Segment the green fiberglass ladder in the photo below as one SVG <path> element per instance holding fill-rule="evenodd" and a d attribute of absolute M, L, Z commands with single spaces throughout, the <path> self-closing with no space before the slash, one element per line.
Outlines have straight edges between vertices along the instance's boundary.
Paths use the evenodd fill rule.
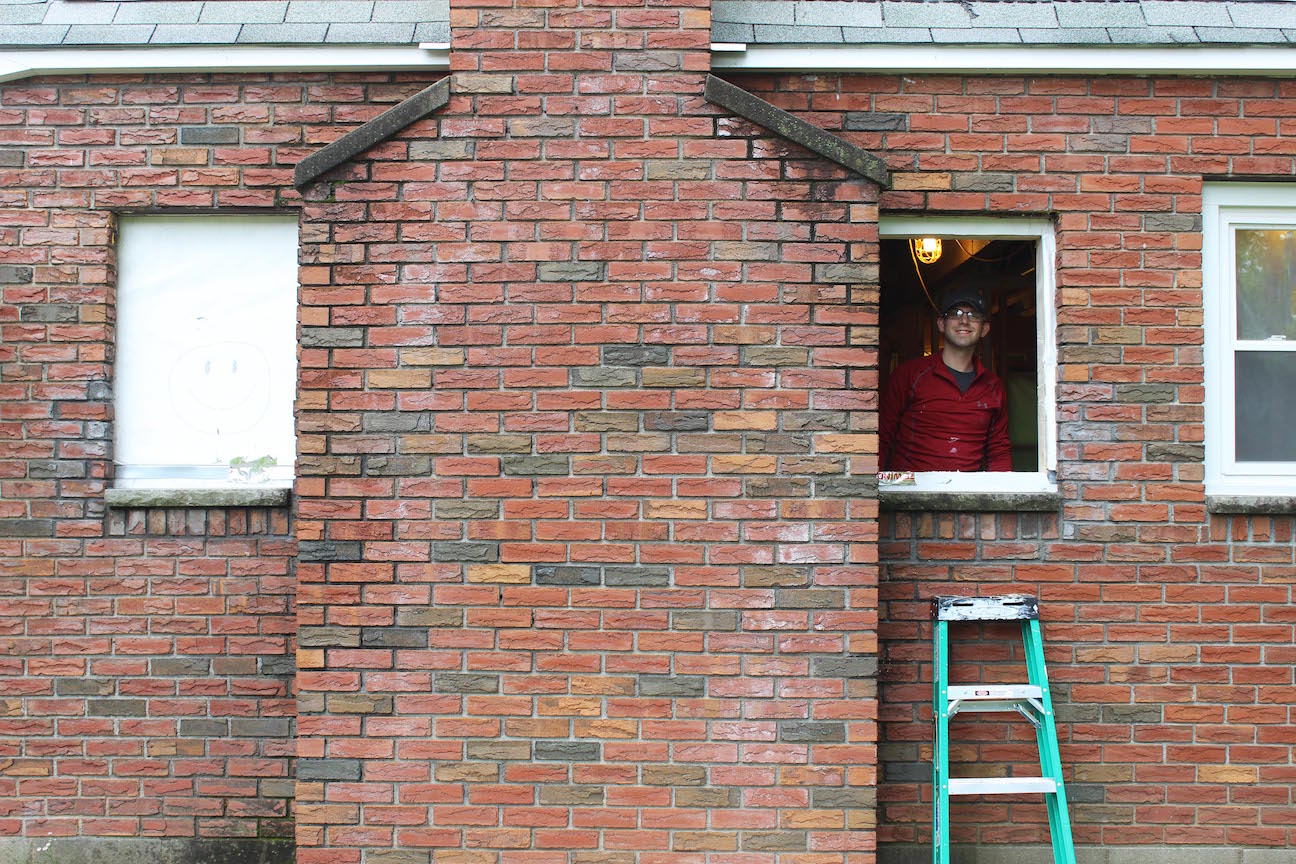
<path fill-rule="evenodd" d="M 1046 801 L 1055 864 L 1077 864 L 1068 814 L 1054 717 L 1046 671 L 1036 598 L 1024 594 L 986 597 L 937 597 L 933 600 L 934 640 L 933 704 L 935 727 L 933 758 L 933 864 L 950 864 L 949 798 L 955 796 L 1043 793 Z M 949 777 L 949 720 L 960 712 L 1018 712 L 1036 728 L 1042 776 L 958 778 Z M 948 680 L 950 622 L 1020 621 L 1028 671 L 1028 684 L 995 684 L 951 685 Z"/>

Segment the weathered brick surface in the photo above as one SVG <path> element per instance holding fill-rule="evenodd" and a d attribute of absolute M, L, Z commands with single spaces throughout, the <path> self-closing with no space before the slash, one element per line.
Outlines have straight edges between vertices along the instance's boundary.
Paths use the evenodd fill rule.
<path fill-rule="evenodd" d="M 883 667 L 882 842 L 929 842 L 930 651 L 927 598 L 936 593 L 1024 591 L 1039 593 L 1058 708 L 1078 842 L 1292 846 L 1293 835 L 1293 659 L 1294 526 L 1292 517 L 1209 517 L 1202 484 L 1203 401 L 1200 195 L 1202 178 L 1293 178 L 1296 93 L 1291 82 L 1267 80 L 891 77 L 833 79 L 747 79 L 745 85 L 887 157 L 895 182 L 880 204 L 897 211 L 1052 214 L 1058 227 L 1059 477 L 1065 503 L 1060 514 L 887 514 L 881 525 Z M 953 806 L 954 841 L 981 844 L 1048 841 L 1043 804 L 994 801 Z M 1004 761 L 1031 772 L 1036 758 L 1029 727 L 967 724 L 954 726 L 956 762 Z M 962 680 L 1023 678 L 1019 652 L 998 640 L 989 646 L 964 645 L 955 656 L 954 675 Z"/>
<path fill-rule="evenodd" d="M 719 112 L 702 98 L 710 29 L 705 5 L 453 3 L 452 100 L 446 108 L 304 190 L 303 326 L 321 339 L 302 354 L 299 538 L 305 544 L 359 544 L 359 558 L 299 562 L 300 672 L 298 854 L 300 862 L 425 861 L 449 848 L 479 861 L 599 860 L 741 854 L 763 862 L 783 854 L 872 862 L 876 740 L 876 495 L 853 496 L 849 481 L 875 473 L 876 186 Z"/>
<path fill-rule="evenodd" d="M 0 834 L 271 837 L 289 834 L 293 713 L 294 542 L 286 509 L 105 511 L 102 494 L 111 474 L 115 214 L 123 211 L 172 212 L 204 208 L 293 208 L 298 199 L 289 182 L 292 165 L 340 125 L 360 122 L 421 86 L 389 83 L 387 76 L 200 76 L 20 81 L 0 86 L 0 444 Z"/>

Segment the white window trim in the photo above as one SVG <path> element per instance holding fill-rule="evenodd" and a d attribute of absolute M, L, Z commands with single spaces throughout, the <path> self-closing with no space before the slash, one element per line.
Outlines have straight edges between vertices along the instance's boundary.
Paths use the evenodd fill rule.
<path fill-rule="evenodd" d="M 913 484 L 884 484 L 883 491 L 904 493 L 1023 492 L 1053 493 L 1057 491 L 1057 381 L 1055 235 L 1051 220 L 1043 218 L 976 216 L 892 216 L 883 214 L 879 220 L 880 239 L 899 239 L 926 236 L 953 236 L 1035 241 L 1036 245 L 1036 324 L 1038 365 L 1037 384 L 1042 410 L 1038 413 L 1039 469 L 1035 472 L 916 472 Z"/>
<path fill-rule="evenodd" d="M 1206 183 L 1203 188 L 1203 287 L 1205 390 L 1205 482 L 1207 495 L 1290 495 L 1296 476 L 1296 462 L 1238 462 L 1234 459 L 1236 426 L 1233 400 L 1236 350 L 1244 344 L 1263 344 L 1266 352 L 1296 351 L 1296 341 L 1259 343 L 1236 339 L 1235 283 L 1232 268 L 1234 257 L 1234 226 L 1296 228 L 1296 183 Z"/>

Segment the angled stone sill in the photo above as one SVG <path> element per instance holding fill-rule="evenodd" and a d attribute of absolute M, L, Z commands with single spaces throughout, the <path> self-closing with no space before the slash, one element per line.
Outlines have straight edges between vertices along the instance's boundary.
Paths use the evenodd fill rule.
<path fill-rule="evenodd" d="M 105 500 L 108 507 L 121 509 L 166 508 L 264 507 L 282 507 L 288 504 L 291 490 L 286 487 L 262 488 L 154 489 L 130 488 L 111 488 L 106 491 Z"/>
<path fill-rule="evenodd" d="M 1218 514 L 1273 515 L 1289 515 L 1296 514 L 1296 495 L 1217 495 L 1207 494 L 1206 499 L 1207 512 Z"/>
<path fill-rule="evenodd" d="M 965 492 L 941 491 L 900 491 L 881 489 L 878 496 L 880 509 L 885 512 L 930 512 L 937 511 L 970 512 L 1055 512 L 1061 509 L 1062 499 L 1059 492 L 987 491 Z"/>

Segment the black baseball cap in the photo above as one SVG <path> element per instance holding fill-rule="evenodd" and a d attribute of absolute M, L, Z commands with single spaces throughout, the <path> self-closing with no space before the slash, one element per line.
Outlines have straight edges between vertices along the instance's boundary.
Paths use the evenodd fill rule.
<path fill-rule="evenodd" d="M 981 293 L 975 286 L 964 284 L 947 289 L 942 298 L 941 315 L 945 316 L 955 307 L 961 305 L 969 306 L 983 316 L 988 316 L 988 308 Z"/>

